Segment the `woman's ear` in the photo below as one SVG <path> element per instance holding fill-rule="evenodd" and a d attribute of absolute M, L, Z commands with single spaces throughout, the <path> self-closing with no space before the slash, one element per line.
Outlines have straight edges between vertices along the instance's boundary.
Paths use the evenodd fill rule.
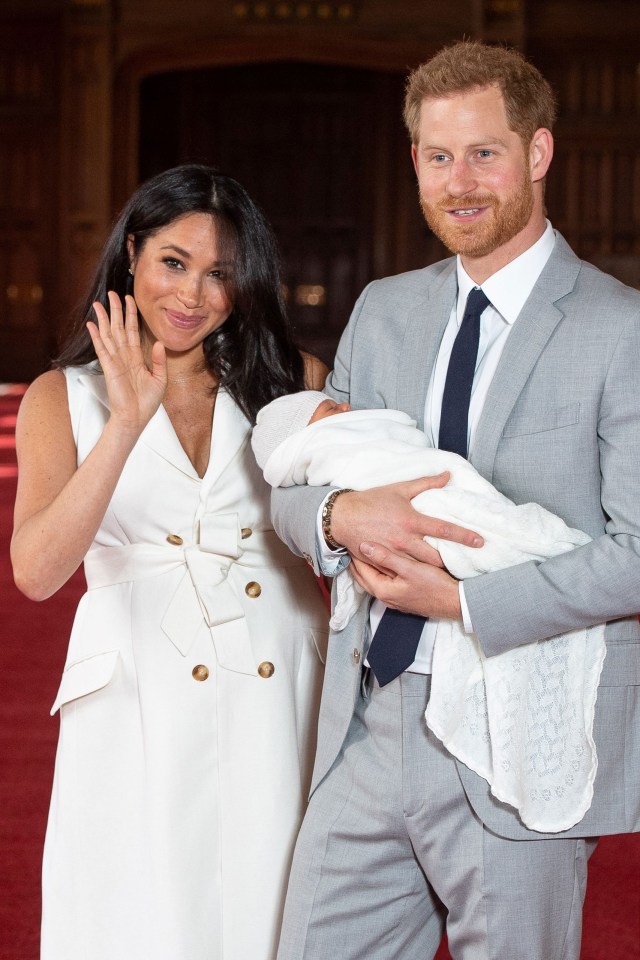
<path fill-rule="evenodd" d="M 127 238 L 127 246 L 129 261 L 129 272 L 133 274 L 135 267 L 136 258 L 135 253 L 135 239 L 133 235 L 129 234 Z"/>

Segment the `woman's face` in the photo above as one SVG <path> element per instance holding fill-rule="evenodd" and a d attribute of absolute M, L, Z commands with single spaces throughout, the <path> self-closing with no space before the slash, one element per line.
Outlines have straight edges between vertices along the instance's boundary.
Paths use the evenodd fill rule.
<path fill-rule="evenodd" d="M 206 336 L 223 324 L 231 312 L 232 306 L 225 291 L 224 280 L 232 265 L 219 260 L 216 225 L 214 220 L 209 214 L 193 213 L 176 219 L 147 239 L 136 257 L 133 247 L 133 238 L 129 237 L 129 253 L 134 279 L 134 295 L 141 318 L 142 326 L 148 339 L 161 341 L 169 352 L 184 353 L 200 347 Z"/>

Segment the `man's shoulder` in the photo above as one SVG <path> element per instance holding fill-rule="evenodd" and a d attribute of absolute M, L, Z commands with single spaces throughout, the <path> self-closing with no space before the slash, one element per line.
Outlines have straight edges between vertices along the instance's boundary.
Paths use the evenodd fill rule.
<path fill-rule="evenodd" d="M 407 296 L 413 293 L 417 296 L 426 295 L 434 284 L 455 272 L 456 257 L 450 257 L 425 267 L 371 281 L 366 291 L 370 295 L 381 297 Z"/>
<path fill-rule="evenodd" d="M 598 310 L 600 306 L 610 305 L 612 301 L 637 313 L 640 308 L 640 290 L 627 285 L 588 261 L 580 260 L 562 237 L 558 235 L 555 249 L 541 278 L 557 287 L 554 299 L 557 303 L 563 299 L 589 300 L 594 310 Z"/>

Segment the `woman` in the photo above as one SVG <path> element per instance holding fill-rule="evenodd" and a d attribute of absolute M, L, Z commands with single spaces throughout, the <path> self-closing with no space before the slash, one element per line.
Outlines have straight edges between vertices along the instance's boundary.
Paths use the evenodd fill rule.
<path fill-rule="evenodd" d="M 250 452 L 249 435 L 257 411 L 266 401 L 323 379 L 323 365 L 296 352 L 285 320 L 274 242 L 261 214 L 238 183 L 204 166 L 186 165 L 158 175 L 134 193 L 107 242 L 83 315 L 53 370 L 36 380 L 25 396 L 18 424 L 19 481 L 12 548 L 15 582 L 31 599 L 45 599 L 63 585 L 84 559 L 88 590 L 78 608 L 62 683 L 52 711 L 61 710 L 61 728 L 43 868 L 42 960 L 267 960 L 274 956 L 290 854 L 302 811 L 313 751 L 326 613 L 310 571 L 277 540 L 269 522 L 268 490 Z"/>

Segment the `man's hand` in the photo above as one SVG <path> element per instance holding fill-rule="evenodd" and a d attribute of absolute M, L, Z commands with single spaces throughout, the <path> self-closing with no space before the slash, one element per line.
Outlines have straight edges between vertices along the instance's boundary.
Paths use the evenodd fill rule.
<path fill-rule="evenodd" d="M 439 567 L 443 566 L 440 556 L 423 538 L 427 535 L 476 547 L 482 546 L 484 542 L 479 535 L 462 527 L 420 514 L 411 505 L 411 500 L 425 490 L 444 487 L 450 478 L 449 473 L 383 486 L 364 491 L 343 493 L 335 500 L 331 520 L 331 533 L 336 542 L 344 546 L 353 558 L 373 562 L 360 551 L 363 541 L 380 545 L 397 556 L 409 558 Z"/>
<path fill-rule="evenodd" d="M 458 583 L 448 572 L 429 563 L 423 563 L 391 552 L 378 544 L 364 542 L 360 544 L 360 553 L 368 558 L 368 562 L 353 558 L 350 568 L 355 579 L 365 590 L 392 608 L 425 616 L 456 620 L 462 620 Z"/>

